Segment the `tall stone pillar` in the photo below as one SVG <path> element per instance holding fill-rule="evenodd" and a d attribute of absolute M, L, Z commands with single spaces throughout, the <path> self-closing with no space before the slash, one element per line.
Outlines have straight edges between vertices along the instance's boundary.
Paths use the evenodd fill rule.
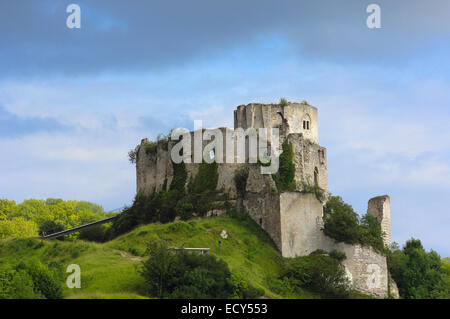
<path fill-rule="evenodd" d="M 390 247 L 391 236 L 390 229 L 390 198 L 387 194 L 382 196 L 371 198 L 368 202 L 368 208 L 367 213 L 373 216 L 380 222 L 382 231 L 386 234 L 383 239 L 384 243 L 387 247 Z"/>

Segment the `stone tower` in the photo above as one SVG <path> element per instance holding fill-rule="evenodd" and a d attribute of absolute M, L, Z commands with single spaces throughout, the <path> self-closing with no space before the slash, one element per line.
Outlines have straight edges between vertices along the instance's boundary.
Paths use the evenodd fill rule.
<path fill-rule="evenodd" d="M 247 105 L 240 105 L 234 112 L 234 128 L 271 128 L 278 127 L 282 130 L 280 135 L 285 137 L 292 133 L 301 133 L 303 137 L 318 145 L 318 111 L 316 107 L 303 103 L 289 103 L 284 106 L 277 104 L 265 104 L 251 103 Z"/>
<path fill-rule="evenodd" d="M 310 105 L 305 102 L 300 103 L 290 102 L 287 105 L 251 103 L 247 105 L 240 105 L 234 112 L 234 129 L 240 128 L 244 129 L 253 128 L 279 128 L 280 132 L 280 144 L 287 140 L 292 144 L 294 153 L 294 163 L 296 168 L 295 179 L 300 191 L 303 184 L 316 185 L 328 192 L 326 148 L 319 145 L 318 134 L 318 111 L 316 107 Z"/>
<path fill-rule="evenodd" d="M 391 236 L 390 233 L 390 198 L 387 194 L 382 196 L 371 198 L 368 202 L 368 208 L 367 213 L 373 216 L 380 222 L 382 231 L 386 234 L 383 239 L 384 243 L 387 247 L 390 247 Z"/>

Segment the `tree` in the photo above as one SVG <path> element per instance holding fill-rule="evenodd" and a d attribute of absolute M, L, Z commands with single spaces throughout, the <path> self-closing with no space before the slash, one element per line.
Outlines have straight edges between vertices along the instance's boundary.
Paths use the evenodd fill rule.
<path fill-rule="evenodd" d="M 345 242 L 350 244 L 354 244 L 358 242 L 359 228 L 359 222 L 357 213 L 353 209 L 352 207 L 344 202 L 340 196 L 332 196 L 324 207 L 324 228 L 323 230 L 326 235 L 333 238 L 339 242 Z"/>
<path fill-rule="evenodd" d="M 147 261 L 143 263 L 143 267 L 141 274 L 145 279 L 148 285 L 149 294 L 160 297 L 163 297 L 163 293 L 167 290 L 168 280 L 174 265 L 174 255 L 170 253 L 169 249 L 165 243 L 161 241 L 154 241 L 149 243 L 147 252 L 148 252 L 149 257 Z"/>
<path fill-rule="evenodd" d="M 444 284 L 447 279 L 445 269 L 441 268 L 443 264 L 438 254 L 434 251 L 426 252 L 423 247 L 420 240 L 412 238 L 406 242 L 402 250 L 396 250 L 388 254 L 388 267 L 391 274 L 398 286 L 400 294 L 403 298 L 449 298 L 449 288 Z"/>
<path fill-rule="evenodd" d="M 0 220 L 0 239 L 8 238 L 10 237 L 15 238 L 19 238 L 38 237 L 38 226 L 34 221 L 27 220 L 23 217 L 18 217 L 10 220 Z"/>
<path fill-rule="evenodd" d="M 181 251 L 177 253 L 171 252 L 164 242 L 155 241 L 149 244 L 148 250 L 149 256 L 148 260 L 143 263 L 143 267 L 141 273 L 147 284 L 150 295 L 162 298 L 226 298 L 230 296 L 233 291 L 230 281 L 231 274 L 225 261 L 217 260 L 213 255 L 200 255 Z"/>

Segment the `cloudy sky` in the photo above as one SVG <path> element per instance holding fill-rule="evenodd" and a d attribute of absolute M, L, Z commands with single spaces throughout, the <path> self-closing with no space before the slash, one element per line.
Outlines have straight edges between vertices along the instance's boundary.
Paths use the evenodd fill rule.
<path fill-rule="evenodd" d="M 450 4 L 447 0 L 415 1 L 250 1 L 221 1 L 201 0 L 179 1 L 72 0 L 48 1 L 17 0 L 0 2 L 0 197 L 21 201 L 25 199 L 54 197 L 94 201 L 111 210 L 131 202 L 135 192 L 135 168 L 127 161 L 127 152 L 144 137 L 155 138 L 158 133 L 166 133 L 173 127 L 192 127 L 194 119 L 201 119 L 206 127 L 233 126 L 233 109 L 238 105 L 253 102 L 278 102 L 281 96 L 293 101 L 306 100 L 319 109 L 319 143 L 328 149 L 329 188 L 333 194 L 340 195 L 360 213 L 366 213 L 368 198 L 388 193 L 391 197 L 392 239 L 402 244 L 411 237 L 420 238 L 427 249 L 433 248 L 445 257 L 450 255 L 450 214 L 448 202 L 450 197 Z M 68 29 L 66 8 L 71 2 L 81 6 L 81 29 Z M 366 8 L 372 2 L 381 6 L 381 29 L 368 29 Z"/>

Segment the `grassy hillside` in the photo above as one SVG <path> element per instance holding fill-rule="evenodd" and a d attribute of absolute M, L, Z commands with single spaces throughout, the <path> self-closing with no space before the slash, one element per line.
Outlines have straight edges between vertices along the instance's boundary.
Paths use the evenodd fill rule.
<path fill-rule="evenodd" d="M 158 238 L 166 241 L 169 247 L 202 247 L 211 248 L 210 253 L 221 258 L 227 262 L 232 272 L 237 272 L 245 276 L 253 285 L 264 289 L 266 298 L 316 298 L 320 296 L 305 291 L 300 294 L 278 294 L 276 278 L 280 272 L 282 259 L 274 244 L 266 233 L 259 228 L 253 221 L 247 218 L 241 219 L 224 216 L 185 222 L 177 222 L 165 224 L 153 224 L 141 226 L 132 231 L 104 244 L 85 242 L 80 240 L 72 241 L 11 240 L 0 241 L 0 263 L 14 263 L 33 258 L 38 258 L 43 264 L 59 263 L 65 268 L 70 264 L 78 264 L 81 268 L 81 289 L 69 289 L 64 284 L 64 297 L 69 298 L 145 298 L 145 284 L 138 272 L 141 262 L 145 257 L 147 243 L 152 240 Z M 229 238 L 223 239 L 220 235 L 223 229 L 227 232 Z M 219 257 L 218 244 L 218 240 L 222 240 Z"/>

